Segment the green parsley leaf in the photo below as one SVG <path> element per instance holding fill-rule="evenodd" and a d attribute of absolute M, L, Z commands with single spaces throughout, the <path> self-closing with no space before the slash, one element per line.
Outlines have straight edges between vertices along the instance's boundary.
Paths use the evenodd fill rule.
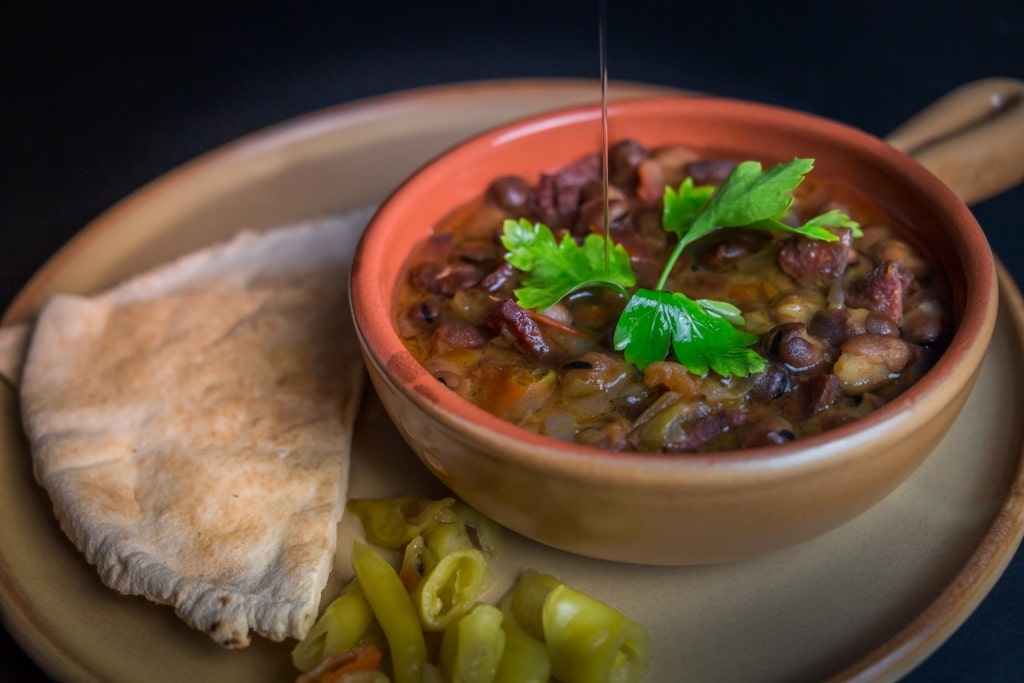
<path fill-rule="evenodd" d="M 859 237 L 863 234 L 858 223 L 839 210 L 832 210 L 826 213 L 808 220 L 805 224 L 798 226 L 791 226 L 775 219 L 760 221 L 749 226 L 758 229 L 778 231 L 800 235 L 813 239 L 832 242 L 840 239 L 835 233 L 827 229 L 827 227 L 850 228 L 854 237 Z"/>
<path fill-rule="evenodd" d="M 768 220 L 777 220 L 787 212 L 793 201 L 792 191 L 803 181 L 804 177 L 813 167 L 813 159 L 796 159 L 785 164 L 779 164 L 764 172 L 759 161 L 745 161 L 736 166 L 695 218 L 687 231 L 682 234 L 681 241 L 690 243 L 724 227 L 742 227 Z"/>
<path fill-rule="evenodd" d="M 822 226 L 846 228 L 851 229 L 853 237 L 862 237 L 863 233 L 858 222 L 852 219 L 842 211 L 835 209 L 810 219 L 802 227 L 806 229 L 811 227 Z"/>
<path fill-rule="evenodd" d="M 683 181 L 678 191 L 667 188 L 664 196 L 663 225 L 665 230 L 679 235 L 679 241 L 669 258 L 657 284 L 657 289 L 663 288 L 675 263 L 687 245 L 720 229 L 740 227 L 786 232 L 826 241 L 836 241 L 839 237 L 825 227 L 851 227 L 856 237 L 860 235 L 859 225 L 839 210 L 834 210 L 812 219 L 802 226 L 789 226 L 780 220 L 790 208 L 794 199 L 791 193 L 803 180 L 813 167 L 814 159 L 799 159 L 764 170 L 758 161 L 746 161 L 738 164 L 717 190 L 704 186 L 694 187 L 690 177 Z"/>
<path fill-rule="evenodd" d="M 605 268 L 606 249 L 604 237 L 593 233 L 588 235 L 581 246 L 567 233 L 559 243 L 549 227 L 541 223 L 534 224 L 525 219 L 504 221 L 501 241 L 507 250 L 506 261 L 527 275 L 521 279 L 522 285 L 514 293 L 520 306 L 529 309 L 545 309 L 573 292 L 596 286 L 610 287 L 626 295 L 628 289 L 637 283 L 631 266 L 629 254 L 622 245 L 614 244 L 608 251 L 607 272 Z"/>
<path fill-rule="evenodd" d="M 809 222 L 802 226 L 792 226 L 775 219 L 767 219 L 745 226 L 750 228 L 763 230 L 784 232 L 804 236 L 813 239 L 830 242 L 837 241 L 839 238 L 836 234 L 819 225 L 813 224 Z"/>
<path fill-rule="evenodd" d="M 715 188 L 709 185 L 701 186 L 695 186 L 692 179 L 688 176 L 682 183 L 677 191 L 666 185 L 663 197 L 663 211 L 662 224 L 664 229 L 682 236 L 689 228 L 700 209 L 710 200 Z"/>
<path fill-rule="evenodd" d="M 746 325 L 740 309 L 734 305 L 728 302 L 708 299 L 699 299 L 695 301 L 703 309 L 709 313 L 717 315 L 725 319 L 732 324 L 736 326 Z"/>
<path fill-rule="evenodd" d="M 739 330 L 719 312 L 739 318 L 739 310 L 725 302 L 692 300 L 681 293 L 640 288 L 636 291 L 623 312 L 614 333 L 614 348 L 624 352 L 625 359 L 643 369 L 652 363 L 666 359 L 670 347 L 679 362 L 696 374 L 704 374 L 710 369 L 723 376 L 735 375 L 744 377 L 763 370 L 767 362 L 755 351 L 747 347 L 757 341 L 757 336 Z"/>

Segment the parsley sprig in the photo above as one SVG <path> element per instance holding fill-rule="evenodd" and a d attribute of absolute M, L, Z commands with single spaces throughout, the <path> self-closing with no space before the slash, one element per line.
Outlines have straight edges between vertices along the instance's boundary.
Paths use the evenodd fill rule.
<path fill-rule="evenodd" d="M 662 227 L 679 238 L 654 289 L 637 288 L 630 296 L 628 290 L 636 284 L 627 251 L 618 243 L 609 248 L 606 268 L 604 236 L 590 233 L 581 246 L 566 234 L 559 243 L 547 226 L 522 219 L 505 221 L 502 239 L 509 263 L 524 273 L 520 287 L 514 292 L 521 307 L 542 310 L 577 290 L 598 286 L 612 287 L 629 298 L 614 332 L 613 346 L 641 369 L 672 354 L 693 373 L 704 374 L 710 369 L 723 376 L 744 376 L 764 370 L 766 360 L 750 347 L 758 338 L 738 328 L 744 324 L 740 309 L 725 301 L 689 299 L 684 293 L 665 290 L 665 285 L 685 247 L 718 230 L 739 227 L 799 234 L 815 240 L 834 241 L 839 237 L 828 227 L 845 227 L 860 235 L 859 225 L 839 210 L 830 211 L 795 227 L 782 222 L 794 199 L 792 193 L 813 167 L 813 159 L 798 159 L 764 170 L 758 161 L 740 162 L 720 186 L 696 186 L 689 177 L 675 190 L 667 186 L 663 198 Z"/>
<path fill-rule="evenodd" d="M 502 242 L 507 250 L 506 260 L 513 266 L 526 274 L 522 279 L 523 286 L 514 292 L 521 307 L 529 309 L 545 309 L 577 290 L 598 286 L 610 287 L 627 296 L 627 289 L 636 285 L 635 275 L 631 267 L 629 254 L 622 245 L 614 244 L 608 251 L 606 269 L 605 237 L 593 233 L 589 234 L 580 246 L 567 232 L 558 243 L 551 230 L 542 223 L 533 224 L 525 219 L 505 221 Z"/>

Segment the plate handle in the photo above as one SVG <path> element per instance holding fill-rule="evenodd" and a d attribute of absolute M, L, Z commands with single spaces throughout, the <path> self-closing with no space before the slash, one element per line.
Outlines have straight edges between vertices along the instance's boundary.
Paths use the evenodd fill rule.
<path fill-rule="evenodd" d="M 901 125 L 886 138 L 890 144 L 913 157 L 947 184 L 969 205 L 996 195 L 1024 181 L 1024 82 L 1010 78 L 989 78 L 968 83 L 950 92 Z"/>

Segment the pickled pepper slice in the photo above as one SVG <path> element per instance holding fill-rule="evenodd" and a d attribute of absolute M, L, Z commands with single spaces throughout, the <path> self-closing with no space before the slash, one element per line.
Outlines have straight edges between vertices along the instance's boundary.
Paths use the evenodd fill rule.
<path fill-rule="evenodd" d="M 373 612 L 363 593 L 358 581 L 352 580 L 328 606 L 304 638 L 296 645 L 291 654 L 294 666 L 299 670 L 305 672 L 312 670 L 326 658 L 338 656 L 351 650 L 363 635 L 373 618 Z"/>
<path fill-rule="evenodd" d="M 483 552 L 473 548 L 460 548 L 440 558 L 436 566 L 427 573 L 414 592 L 413 597 L 424 630 L 431 632 L 442 631 L 473 609 L 486 588 L 490 574 Z"/>
<path fill-rule="evenodd" d="M 414 605 L 395 569 L 380 555 L 366 544 L 357 542 L 353 544 L 352 561 L 353 568 L 377 620 L 387 639 L 390 652 L 395 683 L 420 683 L 427 656 L 425 640 Z"/>
<path fill-rule="evenodd" d="M 441 666 L 445 681 L 452 683 L 493 683 L 505 646 L 505 634 L 501 626 L 503 616 L 500 610 L 490 605 L 479 603 L 467 614 L 457 621 L 453 622 L 445 632 L 441 647 Z"/>

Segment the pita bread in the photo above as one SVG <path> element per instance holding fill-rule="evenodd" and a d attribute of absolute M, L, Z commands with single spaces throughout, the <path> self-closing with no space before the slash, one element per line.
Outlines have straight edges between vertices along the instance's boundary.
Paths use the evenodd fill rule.
<path fill-rule="evenodd" d="M 252 630 L 270 639 L 301 638 L 312 624 L 336 551 L 336 527 L 344 509 L 353 422 L 363 383 L 363 369 L 347 302 L 347 263 L 369 211 L 263 234 L 245 233 L 227 244 L 189 256 L 129 281 L 97 297 L 56 296 L 45 305 L 35 325 L 21 376 L 21 403 L 37 479 L 49 493 L 62 528 L 112 589 L 173 606 L 182 619 L 228 648 L 246 647 Z"/>

